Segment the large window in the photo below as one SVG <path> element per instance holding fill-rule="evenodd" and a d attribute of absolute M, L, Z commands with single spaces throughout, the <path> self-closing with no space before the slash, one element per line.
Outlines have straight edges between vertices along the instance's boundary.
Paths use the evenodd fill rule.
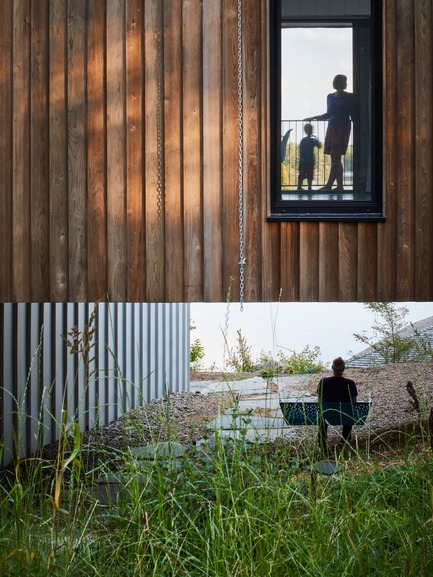
<path fill-rule="evenodd" d="M 270 2 L 272 27 L 271 34 L 271 85 L 272 111 L 271 126 L 272 190 L 270 219 L 366 220 L 383 218 L 382 207 L 382 158 L 381 9 L 379 0 L 276 0 Z"/>

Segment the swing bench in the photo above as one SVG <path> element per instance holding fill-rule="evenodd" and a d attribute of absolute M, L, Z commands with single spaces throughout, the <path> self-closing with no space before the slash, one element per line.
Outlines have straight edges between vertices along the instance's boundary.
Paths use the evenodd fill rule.
<path fill-rule="evenodd" d="M 332 402 L 294 401 L 288 401 L 280 400 L 280 407 L 287 425 L 292 426 L 318 426 L 322 419 L 326 424 L 334 426 L 347 425 L 364 425 L 370 409 L 371 402 Z"/>

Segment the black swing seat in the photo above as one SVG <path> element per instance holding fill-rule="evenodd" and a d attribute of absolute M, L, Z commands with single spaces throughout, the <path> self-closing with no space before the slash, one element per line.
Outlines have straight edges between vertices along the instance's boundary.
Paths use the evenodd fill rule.
<path fill-rule="evenodd" d="M 370 402 L 322 402 L 322 403 L 310 401 L 288 401 L 280 400 L 280 406 L 286 423 L 291 426 L 300 426 L 304 425 L 315 426 L 319 425 L 322 417 L 325 423 L 335 426 L 342 425 L 360 425 L 364 424 L 368 415 L 371 404 Z"/>

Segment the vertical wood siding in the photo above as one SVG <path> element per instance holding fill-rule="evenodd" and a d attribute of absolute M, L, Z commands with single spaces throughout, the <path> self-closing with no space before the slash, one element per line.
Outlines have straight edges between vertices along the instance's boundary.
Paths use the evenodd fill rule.
<path fill-rule="evenodd" d="M 67 336 L 75 325 L 82 332 L 95 309 L 95 304 L 35 304 L 0 304 L 0 440 L 4 448 L 2 466 L 9 462 L 13 454 L 27 455 L 43 444 L 57 441 L 62 410 L 67 410 L 70 421 L 75 420 L 83 431 L 93 426 L 102 426 L 117 418 L 126 411 L 172 392 L 178 392 L 189 389 L 189 304 L 141 304 L 129 303 L 99 304 L 93 325 L 95 330 L 89 355 L 89 378 L 87 383 L 83 357 L 79 354 L 71 354 L 71 348 L 66 345 L 62 336 Z"/>
<path fill-rule="evenodd" d="M 2 229 L 0 291 L 1 302 L 91 302 L 108 299 L 112 302 L 164 302 L 225 301 L 231 283 L 233 300 L 239 297 L 239 252 L 237 36 L 237 0 L 91 0 L 35 2 L 28 0 L 3 0 L 0 27 L 0 117 L 2 132 L 0 147 L 0 225 Z M 432 0 L 384 0 L 383 50 L 384 162 L 383 187 L 386 217 L 385 223 L 267 222 L 269 191 L 269 5 L 267 0 L 243 0 L 243 172 L 245 220 L 245 299 L 252 301 L 304 301 L 433 300 L 433 207 Z"/>

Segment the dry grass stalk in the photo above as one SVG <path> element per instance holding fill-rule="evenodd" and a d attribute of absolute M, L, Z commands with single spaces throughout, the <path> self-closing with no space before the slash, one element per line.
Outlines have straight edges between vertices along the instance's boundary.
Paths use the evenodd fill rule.
<path fill-rule="evenodd" d="M 430 443 L 432 451 L 433 449 L 433 405 L 430 410 L 429 419 L 428 418 L 430 437 Z"/>
<path fill-rule="evenodd" d="M 406 387 L 407 390 L 409 394 L 412 398 L 410 400 L 411 405 L 412 405 L 419 415 L 420 415 L 420 403 L 412 382 L 408 380 Z"/>

